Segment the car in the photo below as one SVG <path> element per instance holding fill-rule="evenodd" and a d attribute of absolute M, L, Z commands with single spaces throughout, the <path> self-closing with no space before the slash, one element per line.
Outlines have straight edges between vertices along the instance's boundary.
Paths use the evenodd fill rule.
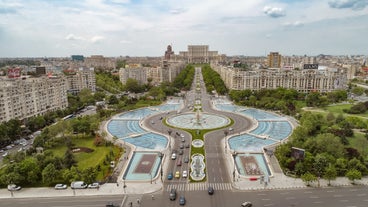
<path fill-rule="evenodd" d="M 179 201 L 180 206 L 181 205 L 185 205 L 186 201 L 184 196 L 180 196 Z"/>
<path fill-rule="evenodd" d="M 57 190 L 67 189 L 67 185 L 65 184 L 56 184 L 54 188 Z"/>
<path fill-rule="evenodd" d="M 247 201 L 246 201 L 242 203 L 241 206 L 242 207 L 252 207 L 252 203 Z"/>
<path fill-rule="evenodd" d="M 233 127 L 232 129 L 230 126 L 229 131 L 233 131 Z"/>
<path fill-rule="evenodd" d="M 175 176 L 175 178 L 180 178 L 180 172 L 178 171 L 176 171 Z"/>
<path fill-rule="evenodd" d="M 190 157 L 186 156 L 184 158 L 184 163 L 188 163 L 189 162 L 189 158 Z"/>
<path fill-rule="evenodd" d="M 172 180 L 173 178 L 173 173 L 171 171 L 169 174 L 168 172 L 167 178 L 168 180 Z"/>
<path fill-rule="evenodd" d="M 180 134 L 180 137 L 184 138 L 185 137 L 184 134 Z"/>
<path fill-rule="evenodd" d="M 186 145 L 185 143 L 185 148 L 189 148 L 190 146 L 190 144 L 188 142 Z"/>
<path fill-rule="evenodd" d="M 21 190 L 21 186 L 18 186 L 14 184 L 9 184 L 7 188 L 8 188 L 9 191 L 17 191 Z"/>
<path fill-rule="evenodd" d="M 106 207 L 118 207 L 121 206 L 117 204 L 112 202 L 108 202 L 106 205 Z"/>
<path fill-rule="evenodd" d="M 93 189 L 98 189 L 100 186 L 98 182 L 94 182 L 96 183 L 89 184 L 88 187 L 88 188 Z"/>
<path fill-rule="evenodd" d="M 188 174 L 186 170 L 184 170 L 182 174 L 182 177 L 185 178 L 189 175 Z"/>
<path fill-rule="evenodd" d="M 185 138 L 181 138 L 181 142 L 185 142 Z"/>
<path fill-rule="evenodd" d="M 171 157 L 172 160 L 175 160 L 176 158 L 176 153 L 173 153 Z"/>
<path fill-rule="evenodd" d="M 211 186 L 209 186 L 208 189 L 208 193 L 209 195 L 213 195 L 214 193 L 214 188 Z"/>
<path fill-rule="evenodd" d="M 176 198 L 176 188 L 175 190 L 174 188 L 170 190 L 169 199 L 171 200 L 175 200 Z"/>
<path fill-rule="evenodd" d="M 182 165 L 182 161 L 179 159 L 177 162 L 177 166 L 181 166 Z"/>
<path fill-rule="evenodd" d="M 182 149 L 184 148 L 184 144 L 180 144 L 179 148 Z"/>
<path fill-rule="evenodd" d="M 73 182 L 72 182 L 70 186 L 71 186 L 72 189 L 84 189 L 88 187 L 88 185 L 82 181 L 75 181 Z"/>
<path fill-rule="evenodd" d="M 182 155 L 184 154 L 182 153 L 184 153 L 182 149 L 178 151 L 180 152 L 177 154 Z"/>

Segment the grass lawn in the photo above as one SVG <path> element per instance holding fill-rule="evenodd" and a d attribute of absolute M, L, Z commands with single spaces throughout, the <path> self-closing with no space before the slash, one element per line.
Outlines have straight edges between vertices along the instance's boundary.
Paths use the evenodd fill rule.
<path fill-rule="evenodd" d="M 354 135 L 354 137 L 348 138 L 350 146 L 353 148 L 357 149 L 361 155 L 363 155 L 364 158 L 366 158 L 368 154 L 368 141 L 365 137 L 364 133 L 359 133 L 355 132 Z"/>
<path fill-rule="evenodd" d="M 104 165 L 104 161 L 106 156 L 110 155 L 110 151 L 113 150 L 114 154 L 114 158 L 111 159 L 115 160 L 118 159 L 122 153 L 121 149 L 115 146 L 98 146 L 98 147 L 93 144 L 94 140 L 94 137 L 75 137 L 71 140 L 75 147 L 85 147 L 95 150 L 90 153 L 83 152 L 79 153 L 74 153 L 77 164 L 79 169 L 81 170 L 85 169 L 89 167 L 95 167 L 100 164 L 101 170 L 97 176 L 97 180 L 102 180 L 105 175 L 109 169 L 109 163 L 106 162 L 106 165 Z M 59 157 L 63 157 L 65 152 L 67 148 L 66 146 L 60 146 L 53 149 L 48 150 L 52 151 L 55 156 Z"/>
<path fill-rule="evenodd" d="M 307 111 L 311 111 L 316 113 L 320 113 L 324 115 L 326 115 L 330 112 L 337 116 L 340 114 L 342 114 L 345 116 L 349 116 L 361 118 L 367 119 L 368 117 L 368 112 L 367 112 L 363 114 L 348 114 L 343 111 L 345 109 L 350 109 L 350 107 L 354 105 L 350 104 L 340 104 L 338 105 L 334 105 L 328 106 L 321 108 L 315 108 L 307 109 Z"/>

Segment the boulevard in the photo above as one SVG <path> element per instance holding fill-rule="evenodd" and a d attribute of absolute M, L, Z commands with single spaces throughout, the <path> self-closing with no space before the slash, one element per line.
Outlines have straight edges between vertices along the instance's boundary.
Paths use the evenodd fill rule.
<path fill-rule="evenodd" d="M 364 207 L 368 205 L 368 188 L 365 186 L 353 186 L 351 187 L 317 188 L 293 189 L 294 190 L 251 191 L 215 191 L 214 195 L 208 195 L 207 191 L 192 191 L 182 192 L 186 195 L 187 202 L 186 206 L 204 206 L 219 207 L 224 206 L 228 207 L 233 206 L 239 206 L 242 201 L 251 201 L 255 207 L 259 206 L 266 207 L 266 206 L 285 207 Z M 6 207 L 10 206 L 25 207 L 33 206 L 42 207 L 85 207 L 89 206 L 93 207 L 104 206 L 109 202 L 113 202 L 120 205 L 125 198 L 124 194 L 111 196 L 89 196 L 67 197 L 37 198 L 16 198 L 2 199 L 0 203 L 0 207 Z M 137 197 L 141 200 L 140 205 L 133 203 L 133 207 L 169 207 L 180 206 L 178 201 L 169 201 L 167 192 L 158 192 L 154 194 L 154 200 L 152 200 L 151 194 L 143 195 L 126 195 L 129 197 Z M 123 206 L 129 206 L 127 203 Z"/>

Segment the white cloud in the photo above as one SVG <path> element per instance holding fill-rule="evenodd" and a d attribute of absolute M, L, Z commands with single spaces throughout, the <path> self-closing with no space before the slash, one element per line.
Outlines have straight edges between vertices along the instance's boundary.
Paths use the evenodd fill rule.
<path fill-rule="evenodd" d="M 273 18 L 277 18 L 282 17 L 286 15 L 284 10 L 281 8 L 267 6 L 265 7 L 264 7 L 263 11 L 266 15 L 271 17 Z"/>
<path fill-rule="evenodd" d="M 328 2 L 328 3 L 331 8 L 343 9 L 350 8 L 354 10 L 361 10 L 368 6 L 368 0 L 332 0 Z"/>
<path fill-rule="evenodd" d="M 80 36 L 77 36 L 73 34 L 69 34 L 64 38 L 67 40 L 73 40 L 71 41 L 78 40 L 84 40 L 86 39 Z"/>
<path fill-rule="evenodd" d="M 284 26 L 291 27 L 300 27 L 304 25 L 303 23 L 299 21 L 294 21 L 296 22 L 288 22 L 284 23 Z"/>
<path fill-rule="evenodd" d="M 105 37 L 99 36 L 94 36 L 89 40 L 93 43 L 98 43 L 105 39 Z"/>

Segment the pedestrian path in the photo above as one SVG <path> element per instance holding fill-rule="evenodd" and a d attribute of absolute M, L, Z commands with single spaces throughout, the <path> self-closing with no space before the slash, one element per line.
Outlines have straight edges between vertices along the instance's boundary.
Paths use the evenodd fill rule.
<path fill-rule="evenodd" d="M 200 191 L 207 190 L 209 186 L 211 186 L 215 189 L 214 190 L 222 191 L 220 190 L 232 190 L 232 186 L 231 183 L 210 183 L 204 182 L 202 183 L 192 183 L 186 184 L 188 183 L 169 184 L 165 189 L 166 192 L 168 192 L 172 189 L 176 189 L 178 191 Z"/>

